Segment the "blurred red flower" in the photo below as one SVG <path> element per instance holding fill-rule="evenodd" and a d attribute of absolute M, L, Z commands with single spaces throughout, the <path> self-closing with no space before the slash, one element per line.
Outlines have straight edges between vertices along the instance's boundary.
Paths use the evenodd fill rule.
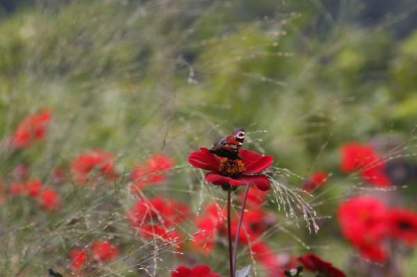
<path fill-rule="evenodd" d="M 259 239 L 269 226 L 269 223 L 273 220 L 270 220 L 271 217 L 263 210 L 259 208 L 255 210 L 247 210 L 244 215 L 242 224 L 241 229 L 239 233 L 239 241 L 246 244 L 259 240 Z M 238 225 L 238 219 L 233 219 L 231 229 L 232 237 L 236 238 L 237 233 Z"/>
<path fill-rule="evenodd" d="M 99 149 L 91 150 L 79 156 L 73 160 L 71 169 L 75 180 L 81 184 L 87 183 L 94 173 L 98 173 L 102 177 L 106 178 L 108 180 L 114 180 L 118 175 L 115 169 L 114 159 L 112 154 Z"/>
<path fill-rule="evenodd" d="M 411 247 L 415 246 L 417 242 L 417 213 L 409 210 L 403 209 L 392 209 L 389 213 L 388 217 L 389 231 L 391 237 L 402 241 Z"/>
<path fill-rule="evenodd" d="M 159 238 L 163 240 L 167 240 L 171 242 L 175 241 L 179 241 L 179 236 L 175 229 L 180 224 L 190 217 L 190 211 L 187 205 L 182 203 L 159 197 L 147 200 L 140 200 L 128 211 L 128 218 L 132 227 L 136 229 L 145 239 L 150 239 L 154 237 Z"/>
<path fill-rule="evenodd" d="M 341 204 L 338 215 L 339 223 L 341 227 L 343 235 L 355 246 L 364 257 L 376 262 L 383 262 L 389 257 L 382 245 L 384 237 L 386 238 L 388 230 L 386 222 L 388 211 L 384 204 L 375 198 L 364 196 L 360 196 L 351 199 Z"/>
<path fill-rule="evenodd" d="M 270 181 L 268 177 L 262 174 L 262 172 L 272 166 L 273 160 L 272 156 L 265 156 L 253 151 L 242 149 L 239 152 L 239 159 L 234 159 L 217 156 L 206 148 L 200 148 L 200 150 L 190 154 L 188 160 L 192 166 L 209 171 L 205 177 L 207 182 L 220 186 L 227 185 L 234 187 L 249 185 L 256 185 L 261 190 L 268 190 L 270 187 Z"/>
<path fill-rule="evenodd" d="M 309 179 L 305 181 L 303 188 L 306 191 L 311 193 L 315 191 L 317 189 L 321 187 L 326 183 L 329 176 L 330 175 L 326 172 L 321 172 L 321 171 L 313 174 Z"/>
<path fill-rule="evenodd" d="M 174 165 L 174 161 L 169 157 L 164 155 L 158 154 L 154 155 L 144 164 L 137 165 L 133 170 L 131 174 L 131 178 L 134 183 L 131 189 L 134 194 L 141 190 L 150 185 L 160 184 L 166 180 L 166 174 L 172 169 Z"/>
<path fill-rule="evenodd" d="M 171 276 L 174 277 L 220 277 L 220 275 L 212 271 L 210 267 L 206 265 L 199 265 L 192 268 L 189 268 L 184 266 L 180 266 L 175 269 L 176 270 L 172 272 Z"/>
<path fill-rule="evenodd" d="M 256 262 L 262 265 L 268 273 L 268 276 L 274 277 L 277 276 L 284 276 L 284 264 L 280 261 L 279 256 L 275 254 L 273 250 L 263 241 L 260 241 L 249 244 L 252 255 Z"/>
<path fill-rule="evenodd" d="M 61 201 L 59 194 L 54 190 L 50 188 L 47 188 L 43 189 L 39 197 L 39 200 L 43 208 L 49 211 L 53 211 L 59 208 Z"/>
<path fill-rule="evenodd" d="M 248 190 L 247 201 L 247 206 L 255 208 L 263 205 L 264 204 L 267 197 L 268 193 L 267 191 L 262 191 L 258 189 L 254 189 L 250 188 L 249 192 Z M 240 196 L 241 196 L 241 202 L 243 202 L 245 193 L 243 190 Z"/>
<path fill-rule="evenodd" d="M 345 277 L 346 275 L 340 270 L 335 267 L 330 263 L 326 261 L 323 260 L 319 257 L 314 254 L 308 254 L 298 258 L 298 259 L 304 267 L 308 270 L 313 272 L 318 273 L 318 276 L 329 277 Z"/>
<path fill-rule="evenodd" d="M 101 262 L 106 263 L 113 261 L 118 258 L 119 254 L 119 250 L 117 246 L 113 244 L 108 241 L 97 241 L 93 243 L 92 248 L 92 252 L 94 259 Z"/>
<path fill-rule="evenodd" d="M 24 119 L 18 126 L 15 132 L 12 137 L 11 142 L 13 146 L 17 149 L 21 149 L 29 147 L 33 142 L 38 141 L 44 139 L 47 131 L 48 126 L 51 120 L 52 115 L 50 111 L 46 109 L 46 110 L 42 111 L 39 113 L 31 115 Z"/>
<path fill-rule="evenodd" d="M 37 198 L 40 194 L 43 188 L 43 185 L 41 181 L 39 180 L 34 180 L 27 182 L 25 185 L 25 191 L 29 197 Z"/>
<path fill-rule="evenodd" d="M 210 254 L 213 250 L 217 239 L 218 233 L 220 229 L 223 225 L 226 219 L 226 214 L 224 210 L 216 203 L 212 203 L 207 206 L 203 214 L 195 219 L 195 223 L 198 229 L 196 233 L 193 238 L 192 243 L 194 249 L 203 253 L 206 255 Z"/>
<path fill-rule="evenodd" d="M 359 171 L 363 179 L 367 182 L 374 185 L 381 187 L 387 187 L 391 185 L 391 182 L 385 172 L 385 162 L 376 152 L 371 146 L 357 143 L 354 142 L 349 144 L 344 145 L 341 150 L 342 154 L 341 170 L 346 173 L 350 173 L 352 172 Z"/>
<path fill-rule="evenodd" d="M 86 250 L 82 249 L 72 249 L 69 255 L 71 260 L 70 267 L 72 271 L 78 271 L 82 270 L 85 266 L 87 262 L 88 254 Z"/>

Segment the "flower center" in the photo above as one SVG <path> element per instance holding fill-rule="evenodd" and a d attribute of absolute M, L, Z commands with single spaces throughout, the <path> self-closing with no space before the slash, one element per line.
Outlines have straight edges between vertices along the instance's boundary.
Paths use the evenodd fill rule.
<path fill-rule="evenodd" d="M 397 223 L 399 228 L 400 229 L 404 231 L 410 231 L 414 228 L 413 227 L 409 222 L 404 221 L 400 221 Z"/>
<path fill-rule="evenodd" d="M 242 160 L 238 159 L 230 159 L 224 157 L 220 159 L 220 163 L 219 172 L 223 175 L 233 177 L 235 177 L 239 175 L 246 170 L 245 166 Z"/>

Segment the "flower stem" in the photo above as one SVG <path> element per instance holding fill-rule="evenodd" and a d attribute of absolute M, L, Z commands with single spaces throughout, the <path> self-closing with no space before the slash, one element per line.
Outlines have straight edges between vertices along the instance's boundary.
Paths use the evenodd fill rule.
<path fill-rule="evenodd" d="M 229 267 L 230 277 L 234 277 L 233 260 L 233 250 L 232 243 L 231 224 L 231 192 L 232 192 L 231 188 L 228 189 L 227 200 L 227 222 L 228 234 L 228 238 L 229 258 Z"/>
<path fill-rule="evenodd" d="M 239 220 L 238 224 L 237 231 L 234 244 L 234 251 L 233 260 L 234 274 L 236 274 L 237 266 L 237 251 L 239 243 L 240 233 L 240 232 L 242 225 L 245 211 L 246 207 L 247 197 L 248 199 L 248 194 L 250 187 L 248 184 L 245 189 L 244 197 L 240 213 Z"/>

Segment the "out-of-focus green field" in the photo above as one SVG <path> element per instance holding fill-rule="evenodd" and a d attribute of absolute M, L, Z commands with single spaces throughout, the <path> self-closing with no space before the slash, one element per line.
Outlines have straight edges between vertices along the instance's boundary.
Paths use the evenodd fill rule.
<path fill-rule="evenodd" d="M 114 262 L 103 266 L 98 276 L 146 276 L 137 268 L 158 264 L 156 276 L 168 276 L 169 270 L 184 262 L 181 257 L 162 247 L 157 252 L 151 243 L 138 239 L 126 218 L 126 213 L 136 200 L 128 188 L 130 170 L 157 152 L 170 155 L 177 163 L 165 184 L 147 189 L 144 193 L 149 197 L 162 196 L 187 202 L 197 214 L 209 199 L 225 200 L 222 191 L 197 180 L 195 171 L 186 163 L 188 154 L 202 146 L 210 146 L 216 138 L 227 134 L 236 127 L 244 127 L 248 133 L 247 147 L 273 155 L 278 167 L 287 169 L 291 174 L 283 177 L 292 188 L 301 188 L 304 179 L 319 170 L 332 173 L 327 184 L 318 194 L 306 198 L 323 218 L 319 221 L 321 228 L 317 235 L 308 232 L 301 218 L 287 218 L 272 201 L 267 208 L 275 213 L 287 231 L 277 228 L 268 235 L 268 242 L 276 252 L 297 255 L 312 250 L 347 272 L 350 257 L 359 255 L 341 235 L 336 216 L 339 203 L 355 193 L 366 193 L 374 188 L 363 184 L 354 176 L 340 173 L 340 146 L 352 141 L 397 144 L 402 150 L 394 155 L 386 152 L 387 159 L 402 158 L 415 164 L 417 109 L 417 31 L 415 21 L 417 5 L 411 1 L 401 1 L 391 15 L 370 24 L 364 23 L 360 16 L 368 1 L 340 1 L 338 5 L 323 1 L 158 1 L 37 1 L 18 5 L 15 11 L 0 13 L 0 141 L 8 138 L 22 119 L 45 108 L 52 110 L 52 121 L 45 140 L 21 151 L 10 151 L 3 142 L 0 151 L 0 178 L 5 197 L 0 207 L 0 276 L 45 276 L 49 267 L 68 274 L 69 251 L 102 238 L 116 241 L 120 249 L 120 257 Z M 70 175 L 71 160 L 90 149 L 101 149 L 114 153 L 120 178 L 112 184 L 102 184 L 94 188 L 77 186 L 69 177 L 58 185 L 52 182 L 54 168 L 61 167 Z M 31 178 L 38 178 L 59 192 L 63 205 L 55 212 L 43 212 L 31 200 L 8 197 L 7 189 L 13 181 L 13 170 L 20 164 L 29 165 Z M 416 210 L 417 184 L 414 180 L 388 193 L 395 194 L 402 206 Z M 227 274 L 227 248 L 220 248 L 210 257 L 196 255 L 195 260 L 209 264 L 218 272 Z M 405 276 L 417 276 L 417 255 L 410 252 L 402 263 Z M 194 226 L 190 221 L 183 226 L 185 234 L 192 234 Z M 239 262 L 242 267 L 251 260 L 243 253 Z M 259 276 L 263 276 L 262 267 L 256 267 Z"/>

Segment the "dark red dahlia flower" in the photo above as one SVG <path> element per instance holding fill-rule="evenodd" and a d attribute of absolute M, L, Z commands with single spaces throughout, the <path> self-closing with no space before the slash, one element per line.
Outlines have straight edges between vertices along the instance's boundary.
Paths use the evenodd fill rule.
<path fill-rule="evenodd" d="M 119 250 L 117 246 L 107 241 L 97 241 L 93 243 L 92 248 L 92 252 L 94 259 L 101 262 L 106 263 L 113 261 L 118 258 L 119 254 Z"/>
<path fill-rule="evenodd" d="M 341 150 L 342 154 L 341 170 L 346 173 L 350 173 L 352 172 L 359 171 L 363 179 L 367 182 L 374 185 L 381 187 L 387 187 L 391 185 L 391 182 L 385 171 L 385 162 L 371 146 L 359 144 L 360 143 L 351 143 L 343 146 Z"/>
<path fill-rule="evenodd" d="M 318 276 L 329 277 L 345 277 L 346 275 L 340 270 L 335 267 L 330 263 L 326 261 L 323 260 L 319 257 L 314 254 L 308 254 L 298 258 L 298 259 L 305 268 L 309 271 L 315 272 L 319 274 Z"/>
<path fill-rule="evenodd" d="M 77 157 L 72 163 L 72 168 L 71 168 L 74 178 L 78 183 L 83 184 L 87 182 L 91 178 L 93 173 L 97 173 L 101 176 L 109 180 L 114 180 L 118 175 L 115 169 L 114 159 L 112 154 L 101 150 L 92 150 L 88 152 Z"/>
<path fill-rule="evenodd" d="M 31 115 L 24 119 L 18 126 L 11 140 L 12 145 L 17 149 L 21 149 L 29 147 L 33 142 L 41 140 L 45 137 L 47 130 L 49 124 L 51 120 L 51 113 L 49 110 L 45 110 L 37 114 Z"/>
<path fill-rule="evenodd" d="M 329 176 L 330 175 L 326 172 L 315 172 L 304 184 L 303 189 L 308 192 L 312 193 L 313 192 L 317 189 L 321 187 L 326 183 Z"/>
<path fill-rule="evenodd" d="M 220 275 L 212 271 L 210 267 L 206 265 L 199 265 L 192 268 L 190 268 L 183 266 L 179 266 L 172 272 L 171 276 L 174 277 L 220 277 Z"/>
<path fill-rule="evenodd" d="M 417 214 L 416 212 L 404 209 L 394 209 L 389 212 L 388 219 L 389 229 L 389 233 L 392 238 L 397 239 L 402 241 L 411 247 L 415 246 L 417 243 Z"/>
<path fill-rule="evenodd" d="M 383 262 L 389 257 L 383 247 L 383 241 L 386 237 L 388 232 L 388 227 L 386 223 L 388 211 L 384 204 L 375 198 L 364 196 L 360 196 L 351 199 L 341 204 L 338 215 L 339 223 L 341 227 L 343 235 L 357 248 L 364 257 L 376 262 Z"/>
<path fill-rule="evenodd" d="M 210 172 L 206 174 L 206 181 L 215 185 L 228 185 L 232 187 L 236 187 L 246 185 L 256 185 L 261 190 L 268 190 L 270 187 L 270 179 L 261 173 L 273 164 L 273 158 L 270 156 L 265 156 L 250 150 L 240 149 L 237 159 L 234 159 L 226 157 L 221 157 L 211 152 L 206 148 L 199 148 L 201 150 L 191 153 L 188 159 L 189 163 L 194 167 L 210 171 Z"/>

